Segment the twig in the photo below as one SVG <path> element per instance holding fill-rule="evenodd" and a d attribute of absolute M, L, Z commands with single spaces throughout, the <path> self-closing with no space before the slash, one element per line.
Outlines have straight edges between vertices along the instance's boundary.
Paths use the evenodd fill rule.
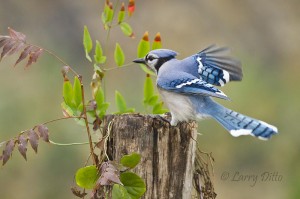
<path fill-rule="evenodd" d="M 69 67 L 72 73 L 73 71 L 74 75 L 78 76 L 78 73 L 68 64 L 61 58 L 51 51 L 47 49 L 41 47 L 37 45 L 29 44 L 27 44 L 41 49 L 42 49 L 50 55 L 54 57 L 55 58 L 64 65 Z"/>
<path fill-rule="evenodd" d="M 102 70 L 106 72 L 107 71 L 109 71 L 119 69 L 130 66 L 131 66 L 135 63 L 129 63 L 127 64 L 123 64 L 125 65 L 110 68 L 103 68 Z"/>
<path fill-rule="evenodd" d="M 79 143 L 58 143 L 54 142 L 51 140 L 49 140 L 50 143 L 54 145 L 61 146 L 69 146 L 80 145 L 84 145 L 89 144 L 89 142 Z"/>
<path fill-rule="evenodd" d="M 92 140 L 90 131 L 89 124 L 87 117 L 87 115 L 86 106 L 84 106 L 85 98 L 84 92 L 84 88 L 82 80 L 82 77 L 79 75 L 77 76 L 80 81 L 82 94 L 83 111 L 83 113 L 82 113 L 84 117 L 83 117 L 85 121 L 86 130 L 88 135 L 88 137 L 90 148 L 90 153 L 92 157 L 93 163 L 95 166 L 97 163 L 97 162 L 94 156 L 94 149 Z"/>

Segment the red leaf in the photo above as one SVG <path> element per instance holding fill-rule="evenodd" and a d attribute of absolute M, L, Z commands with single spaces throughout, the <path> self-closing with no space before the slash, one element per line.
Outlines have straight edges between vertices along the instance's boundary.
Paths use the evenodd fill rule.
<path fill-rule="evenodd" d="M 13 65 L 15 66 L 29 55 L 29 53 L 35 48 L 32 46 L 27 46 L 22 52 L 19 57 L 15 64 Z"/>
<path fill-rule="evenodd" d="M 112 172 L 105 172 L 100 178 L 102 177 L 103 179 L 107 179 L 110 183 L 111 182 L 115 183 L 120 184 L 122 185 L 122 181 L 121 183 L 119 176 L 116 174 Z M 101 178 L 100 180 L 101 183 Z M 102 183 L 101 185 L 103 185 Z"/>
<path fill-rule="evenodd" d="M 102 121 L 99 117 L 95 117 L 97 118 L 93 121 L 93 130 L 96 131 L 99 129 L 102 122 Z"/>
<path fill-rule="evenodd" d="M 148 31 L 146 31 L 143 36 L 142 40 L 147 42 L 148 40 L 149 42 L 149 35 Z"/>
<path fill-rule="evenodd" d="M 159 32 L 155 35 L 154 41 L 157 42 L 161 42 L 161 36 Z"/>
<path fill-rule="evenodd" d="M 11 55 L 21 50 L 25 45 L 24 43 L 19 42 L 17 43 L 16 44 L 12 50 L 7 54 L 10 55 Z"/>
<path fill-rule="evenodd" d="M 12 50 L 14 46 L 17 42 L 14 40 L 10 39 L 4 46 L 2 51 L 0 60 L 4 57 Z"/>
<path fill-rule="evenodd" d="M 49 142 L 49 132 L 48 128 L 44 125 L 38 125 L 38 131 L 40 136 L 45 142 Z"/>
<path fill-rule="evenodd" d="M 103 162 L 101 166 L 100 167 L 101 173 L 104 173 L 105 172 L 107 168 L 111 168 L 116 170 L 116 167 L 111 163 L 113 162 L 109 161 L 107 162 Z"/>
<path fill-rule="evenodd" d="M 27 149 L 27 145 L 28 141 L 27 137 L 23 134 L 21 134 L 18 138 L 18 149 L 20 153 L 24 158 L 26 161 L 27 159 L 26 155 Z"/>
<path fill-rule="evenodd" d="M 3 165 L 5 165 L 5 164 L 9 159 L 11 157 L 12 153 L 13 150 L 15 145 L 15 141 L 13 139 L 8 141 L 7 141 L 6 145 L 3 151 L 2 157 L 3 161 Z"/>
<path fill-rule="evenodd" d="M 99 185 L 110 185 L 110 183 L 108 179 L 102 176 L 97 180 L 96 186 Z"/>
<path fill-rule="evenodd" d="M 38 58 L 41 54 L 43 51 L 43 49 L 38 49 L 38 50 L 31 52 L 30 53 L 29 59 L 25 67 L 28 67 L 32 64 L 36 62 Z"/>
<path fill-rule="evenodd" d="M 133 0 L 129 0 L 128 8 L 128 12 L 129 16 L 131 16 L 135 10 L 135 1 Z"/>
<path fill-rule="evenodd" d="M 6 44 L 7 42 L 11 40 L 11 38 L 7 36 L 0 36 L 0 48 Z"/>
<path fill-rule="evenodd" d="M 110 185 L 111 183 L 111 182 L 119 184 L 122 184 L 119 177 L 119 172 L 116 168 L 112 163 L 112 162 L 109 161 L 107 162 L 102 163 L 101 168 L 100 166 L 101 171 L 101 175 L 97 182 L 97 184 L 102 185 Z"/>
<path fill-rule="evenodd" d="M 21 41 L 25 43 L 26 41 L 26 35 L 22 34 L 24 33 L 18 32 L 9 27 L 8 28 L 10 37 L 16 40 L 17 40 Z"/>
<path fill-rule="evenodd" d="M 38 144 L 39 138 L 38 134 L 32 129 L 28 131 L 28 135 L 29 141 L 31 145 L 31 146 L 36 153 L 37 153 Z"/>

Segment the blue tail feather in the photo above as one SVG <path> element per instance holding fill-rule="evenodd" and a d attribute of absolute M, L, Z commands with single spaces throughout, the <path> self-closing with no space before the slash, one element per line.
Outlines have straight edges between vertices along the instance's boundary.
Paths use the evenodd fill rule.
<path fill-rule="evenodd" d="M 278 133 L 278 131 L 276 127 L 259 120 L 252 118 L 231 110 L 220 105 L 216 107 L 218 110 L 214 112 L 215 113 L 210 115 L 215 119 L 227 130 L 234 136 L 237 137 L 241 135 L 251 135 L 259 138 L 264 140 L 268 139 L 273 135 Z"/>

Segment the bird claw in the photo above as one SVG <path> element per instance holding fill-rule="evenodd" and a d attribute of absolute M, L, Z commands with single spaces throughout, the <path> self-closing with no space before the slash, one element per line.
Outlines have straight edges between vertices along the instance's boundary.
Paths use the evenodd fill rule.
<path fill-rule="evenodd" d="M 171 122 L 172 124 L 171 120 L 167 119 L 168 117 L 169 119 L 169 115 L 165 114 L 163 115 L 156 115 L 153 117 L 159 120 L 161 120 L 171 125 L 172 125 Z M 167 117 L 164 116 L 166 115 Z"/>

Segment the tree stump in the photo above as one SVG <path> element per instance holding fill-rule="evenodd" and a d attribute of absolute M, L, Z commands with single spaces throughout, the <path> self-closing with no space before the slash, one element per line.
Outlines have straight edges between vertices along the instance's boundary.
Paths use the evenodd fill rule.
<path fill-rule="evenodd" d="M 175 127 L 172 127 L 166 122 L 157 116 L 134 114 L 126 114 L 122 115 L 109 115 L 104 120 L 105 131 L 111 121 L 111 129 L 109 139 L 107 143 L 107 153 L 110 159 L 118 162 L 122 156 L 134 152 L 141 154 L 141 163 L 133 170 L 145 180 L 147 190 L 143 198 L 148 199 L 190 199 L 193 188 L 193 169 L 195 157 L 197 132 L 197 123 L 193 122 L 188 123 L 184 122 L 179 124 Z"/>

